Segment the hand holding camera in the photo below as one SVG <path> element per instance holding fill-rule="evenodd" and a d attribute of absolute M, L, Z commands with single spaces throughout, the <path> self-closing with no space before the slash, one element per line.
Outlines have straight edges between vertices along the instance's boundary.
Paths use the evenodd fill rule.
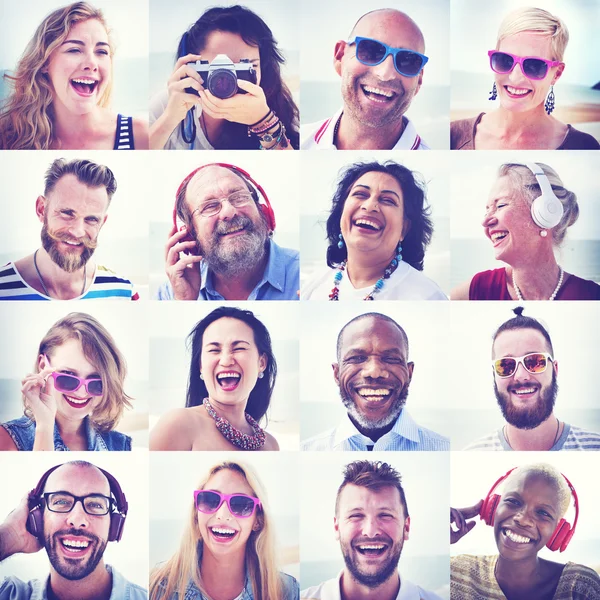
<path fill-rule="evenodd" d="M 194 60 L 199 59 L 201 55 L 189 54 L 178 59 L 173 72 L 167 83 L 169 97 L 167 106 L 164 113 L 176 124 L 183 120 L 188 111 L 194 106 L 201 103 L 198 97 L 198 92 L 202 90 L 202 79 L 198 73 L 193 67 L 195 63 Z"/>

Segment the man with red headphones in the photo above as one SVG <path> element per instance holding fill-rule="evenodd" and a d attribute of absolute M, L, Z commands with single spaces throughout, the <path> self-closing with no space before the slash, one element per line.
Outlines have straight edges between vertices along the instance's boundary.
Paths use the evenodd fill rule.
<path fill-rule="evenodd" d="M 0 528 L 0 562 L 17 553 L 34 553 L 45 547 L 50 563 L 50 574 L 47 580 L 33 580 L 25 582 L 13 576 L 6 577 L 0 585 L 0 600 L 72 600 L 119 600 L 125 598 L 132 600 L 147 600 L 147 591 L 128 581 L 113 568 L 104 563 L 103 556 L 107 543 L 121 540 L 128 508 L 127 500 L 117 480 L 109 473 L 85 461 L 73 461 L 48 469 L 36 486 L 8 516 Z"/>
<path fill-rule="evenodd" d="M 276 225 L 274 212 L 263 189 L 243 169 L 224 163 L 215 163 L 201 166 L 186 177 L 177 191 L 173 225 L 165 250 L 166 272 L 170 281 L 158 289 L 158 300 L 298 300 L 299 280 L 299 253 L 295 250 L 281 248 L 271 239 Z"/>

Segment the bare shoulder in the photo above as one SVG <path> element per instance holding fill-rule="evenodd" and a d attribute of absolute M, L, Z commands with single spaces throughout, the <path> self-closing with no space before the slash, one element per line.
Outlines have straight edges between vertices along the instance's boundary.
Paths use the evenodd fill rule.
<path fill-rule="evenodd" d="M 280 449 L 279 445 L 277 441 L 274 436 L 273 436 L 269 433 L 265 432 L 266 439 L 265 441 L 264 450 L 267 451 L 279 451 Z"/>
<path fill-rule="evenodd" d="M 140 150 L 144 150 L 149 149 L 149 126 L 147 120 L 140 118 L 133 118 L 132 122 L 134 138 L 135 148 Z"/>
<path fill-rule="evenodd" d="M 0 427 L 0 451 L 19 451 L 15 443 L 8 432 L 4 427 Z"/>
<path fill-rule="evenodd" d="M 162 415 L 150 434 L 150 450 L 191 450 L 193 443 L 193 434 L 197 426 L 199 419 L 195 408 L 176 408 Z"/>
<path fill-rule="evenodd" d="M 471 280 L 469 280 L 458 285 L 451 291 L 450 296 L 451 300 L 469 300 L 469 295 Z"/>

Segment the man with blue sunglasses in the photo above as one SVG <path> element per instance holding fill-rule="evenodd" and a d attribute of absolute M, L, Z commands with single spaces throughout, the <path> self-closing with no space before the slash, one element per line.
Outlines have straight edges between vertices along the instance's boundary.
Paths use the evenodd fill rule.
<path fill-rule="evenodd" d="M 334 53 L 334 67 L 342 80 L 343 107 L 331 118 L 301 127 L 301 149 L 373 149 L 418 150 L 429 149 L 405 114 L 422 84 L 424 68 L 428 60 L 421 30 L 409 16 L 394 9 L 379 9 L 367 13 L 358 20 L 347 40 L 341 40 L 336 43 Z"/>

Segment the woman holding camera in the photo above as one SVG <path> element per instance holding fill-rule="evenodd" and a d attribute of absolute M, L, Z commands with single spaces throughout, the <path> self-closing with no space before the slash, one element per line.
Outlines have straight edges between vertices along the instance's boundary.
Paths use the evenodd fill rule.
<path fill-rule="evenodd" d="M 288 150 L 299 148 L 298 111 L 291 94 L 281 77 L 280 68 L 284 61 L 271 31 L 261 18 L 247 8 L 237 5 L 230 7 L 216 7 L 208 9 L 182 37 L 179 43 L 175 68 L 167 83 L 167 88 L 152 99 L 150 105 L 150 146 L 154 149 L 247 149 Z"/>

